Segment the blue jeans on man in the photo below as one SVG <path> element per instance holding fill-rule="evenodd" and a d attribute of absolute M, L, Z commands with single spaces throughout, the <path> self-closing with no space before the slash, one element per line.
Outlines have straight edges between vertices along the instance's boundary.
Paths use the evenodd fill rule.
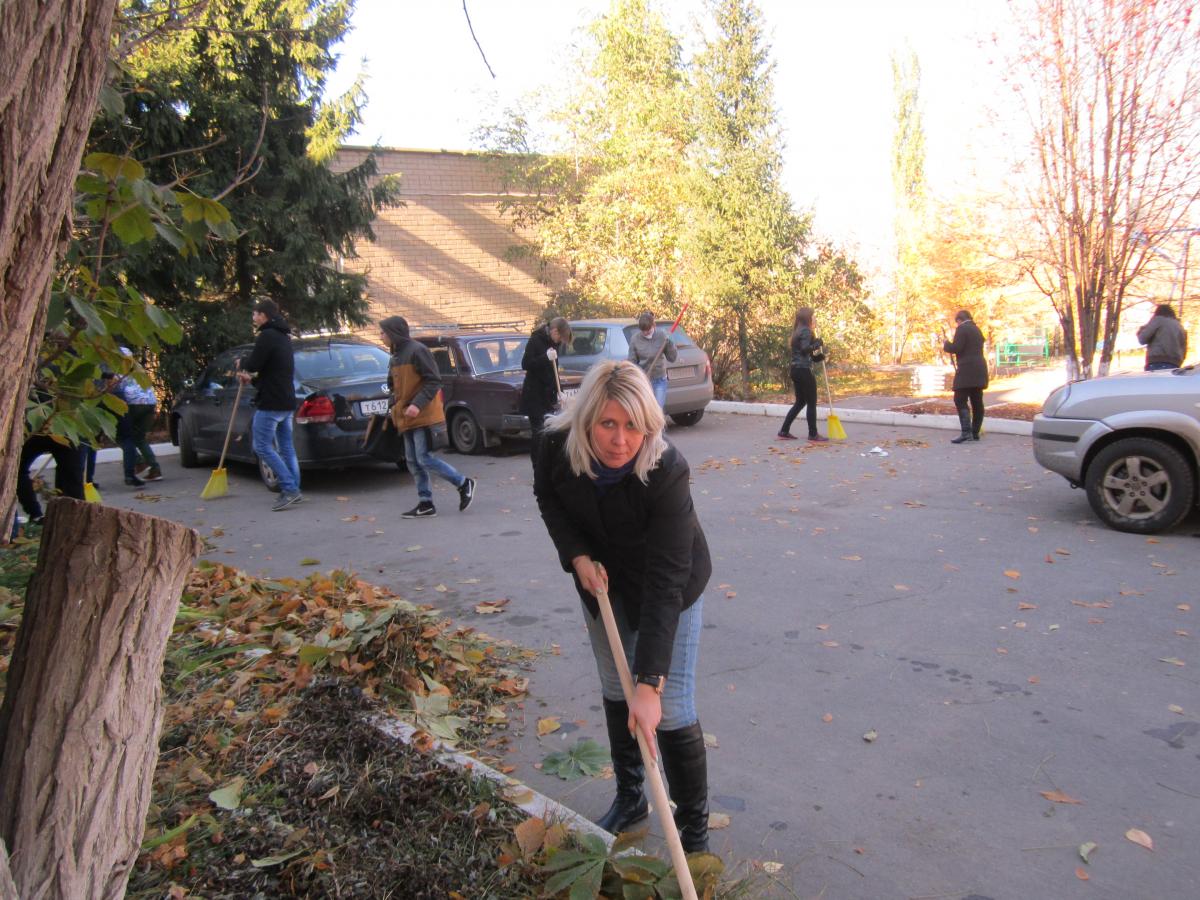
<path fill-rule="evenodd" d="M 300 493 L 300 472 L 293 442 L 293 412 L 284 410 L 259 410 L 255 411 L 252 423 L 253 449 L 257 456 L 276 473 L 283 495 L 294 495 Z"/>
<path fill-rule="evenodd" d="M 661 409 L 665 409 L 666 398 L 667 394 L 668 380 L 666 377 L 657 378 L 651 379 L 651 384 L 654 396 Z"/>
<path fill-rule="evenodd" d="M 432 485 L 430 477 L 431 472 L 446 480 L 457 488 L 461 488 L 468 479 L 431 451 L 429 444 L 429 430 L 424 427 L 416 427 L 403 432 L 406 465 L 413 474 L 417 489 L 419 501 L 432 502 Z"/>

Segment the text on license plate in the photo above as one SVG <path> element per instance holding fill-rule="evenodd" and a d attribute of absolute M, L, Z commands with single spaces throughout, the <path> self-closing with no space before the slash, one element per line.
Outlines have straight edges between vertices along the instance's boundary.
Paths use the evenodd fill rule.
<path fill-rule="evenodd" d="M 360 410 L 363 415 L 382 414 L 388 413 L 389 405 L 389 401 L 386 399 L 360 401 Z"/>
<path fill-rule="evenodd" d="M 668 380 L 680 380 L 694 378 L 696 374 L 696 366 L 680 366 L 682 367 L 668 368 L 667 372 Z"/>
<path fill-rule="evenodd" d="M 563 398 L 573 398 L 577 396 L 579 392 L 579 388 L 567 388 L 562 391 Z"/>

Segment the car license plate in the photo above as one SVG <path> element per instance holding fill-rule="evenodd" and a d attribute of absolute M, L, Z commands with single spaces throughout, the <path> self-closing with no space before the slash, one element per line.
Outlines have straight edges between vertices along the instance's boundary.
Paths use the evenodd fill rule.
<path fill-rule="evenodd" d="M 696 366 L 681 366 L 674 368 L 668 368 L 667 373 L 668 380 L 681 380 L 694 378 L 696 374 Z"/>
<path fill-rule="evenodd" d="M 579 392 L 579 388 L 567 388 L 562 391 L 562 396 L 567 399 L 576 397 Z"/>
<path fill-rule="evenodd" d="M 389 402 L 387 399 L 360 401 L 360 410 L 363 416 L 377 414 L 386 414 L 389 408 Z"/>

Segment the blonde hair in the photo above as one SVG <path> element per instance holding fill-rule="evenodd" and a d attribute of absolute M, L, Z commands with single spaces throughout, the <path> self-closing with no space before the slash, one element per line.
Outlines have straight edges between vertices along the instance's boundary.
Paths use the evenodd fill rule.
<path fill-rule="evenodd" d="M 643 483 L 647 482 L 651 471 L 656 467 L 668 444 L 663 437 L 665 417 L 655 398 L 648 378 L 640 367 L 626 360 L 599 362 L 588 371 L 576 397 L 568 401 L 563 411 L 546 419 L 545 428 L 546 432 L 566 432 L 565 450 L 573 473 L 596 479 L 594 464 L 599 462 L 591 446 L 590 431 L 599 422 L 604 406 L 614 399 L 629 415 L 636 428 L 645 438 L 634 460 L 633 472 Z"/>

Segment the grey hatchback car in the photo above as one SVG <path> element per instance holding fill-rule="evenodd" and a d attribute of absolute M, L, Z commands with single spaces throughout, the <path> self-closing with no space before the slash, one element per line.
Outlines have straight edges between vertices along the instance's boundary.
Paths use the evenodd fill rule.
<path fill-rule="evenodd" d="M 665 411 L 677 425 L 691 426 L 700 422 L 706 408 L 713 398 L 713 387 L 711 362 L 707 354 L 690 339 L 681 328 L 670 333 L 668 326 L 659 324 L 658 331 L 669 335 L 678 352 L 676 361 L 667 363 L 668 384 Z M 628 359 L 629 338 L 638 328 L 634 319 L 571 320 L 572 337 L 570 349 L 559 358 L 560 370 L 582 374 L 598 361 Z"/>
<path fill-rule="evenodd" d="M 1116 530 L 1148 534 L 1170 529 L 1181 522 L 1197 503 L 1197 483 L 1200 478 L 1200 373 L 1195 365 L 1175 370 L 1125 374 L 1066 384 L 1050 394 L 1033 423 L 1032 439 L 1035 458 L 1044 467 L 1065 477 L 1073 487 L 1084 487 L 1093 510 L 1102 521 Z"/>

